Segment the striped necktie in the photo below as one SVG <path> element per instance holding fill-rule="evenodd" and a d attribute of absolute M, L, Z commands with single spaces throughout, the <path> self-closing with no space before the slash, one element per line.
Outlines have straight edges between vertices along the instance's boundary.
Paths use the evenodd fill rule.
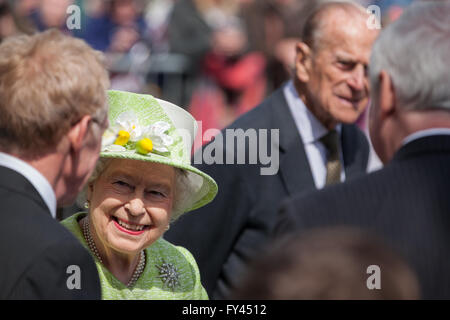
<path fill-rule="evenodd" d="M 337 131 L 333 129 L 319 140 L 323 143 L 327 150 L 327 160 L 326 167 L 327 169 L 326 182 L 325 186 L 340 182 L 341 172 L 342 165 L 340 159 L 340 150 L 339 135 Z"/>

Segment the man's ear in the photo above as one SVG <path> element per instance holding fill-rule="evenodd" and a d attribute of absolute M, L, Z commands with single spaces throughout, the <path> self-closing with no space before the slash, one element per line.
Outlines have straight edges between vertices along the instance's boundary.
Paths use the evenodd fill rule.
<path fill-rule="evenodd" d="M 80 151 L 83 147 L 85 143 L 86 139 L 89 134 L 89 129 L 91 124 L 92 118 L 90 115 L 84 115 L 81 120 L 74 125 L 72 127 L 67 134 L 70 144 L 71 151 L 76 151 L 76 152 Z"/>
<path fill-rule="evenodd" d="M 311 68 L 311 50 L 309 46 L 303 42 L 298 42 L 296 45 L 295 71 L 297 77 L 299 81 L 305 83 L 309 81 L 309 76 Z"/>
<path fill-rule="evenodd" d="M 378 91 L 379 106 L 382 118 L 384 118 L 396 112 L 396 106 L 395 89 L 393 86 L 392 79 L 388 73 L 384 70 L 381 70 L 379 77 L 379 93 Z"/>

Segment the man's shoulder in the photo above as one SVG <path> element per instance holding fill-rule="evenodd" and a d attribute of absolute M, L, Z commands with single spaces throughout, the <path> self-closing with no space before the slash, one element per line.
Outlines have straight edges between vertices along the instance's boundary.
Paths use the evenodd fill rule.
<path fill-rule="evenodd" d="M 5 216 L 0 227 L 0 238 L 3 245 L 0 245 L 0 251 L 2 251 L 2 256 L 10 256 L 25 265 L 38 257 L 50 247 L 56 255 L 58 251 L 80 252 L 84 250 L 78 240 L 62 225 L 50 215 L 50 213 L 37 204 L 33 206 L 33 201 L 25 198 L 17 204 L 15 209 L 9 208 L 2 212 Z M 24 204 L 27 200 L 31 203 Z M 24 256 L 23 252 L 28 252 Z"/>
<path fill-rule="evenodd" d="M 0 295 L 20 298 L 29 296 L 28 292 L 34 282 L 37 292 L 30 295 L 44 297 L 52 293 L 44 287 L 48 285 L 49 289 L 57 283 L 59 288 L 56 292 L 60 289 L 65 290 L 60 280 L 67 276 L 67 267 L 76 266 L 86 275 L 86 281 L 90 280 L 95 281 L 95 267 L 89 254 L 67 229 L 51 217 L 49 213 L 36 206 L 36 211 L 17 214 L 17 212 L 8 212 L 9 217 L 4 219 L 0 228 L 0 254 L 8 263 L 2 265 L 0 280 L 3 286 Z M 91 284 L 86 284 L 85 287 L 91 287 Z"/>
<path fill-rule="evenodd" d="M 298 194 L 284 201 L 282 205 L 282 210 L 287 211 L 295 216 L 299 216 L 303 222 L 314 224 L 324 221 L 331 224 L 349 222 L 345 219 L 350 219 L 349 221 L 356 221 L 351 219 L 355 217 L 355 212 L 363 208 L 375 208 L 377 204 L 382 203 L 381 199 L 382 193 L 378 192 L 382 189 L 387 192 L 389 188 L 389 184 L 392 168 L 387 169 L 385 168 L 380 170 L 366 175 L 360 176 L 348 181 L 321 189 Z"/>
<path fill-rule="evenodd" d="M 348 181 L 319 190 L 298 194 L 284 201 L 281 207 L 282 215 L 287 216 L 295 220 L 301 221 L 302 227 L 314 227 L 325 223 L 329 225 L 336 224 L 348 224 L 368 225 L 375 216 L 381 221 L 385 215 L 390 215 L 395 208 L 399 209 L 396 218 L 403 219 L 406 213 L 400 209 L 411 206 L 411 202 L 418 200 L 410 198 L 420 194 L 423 196 L 419 199 L 423 203 L 430 200 L 428 194 L 430 190 L 423 191 L 423 185 L 434 179 L 430 173 L 433 169 L 428 166 L 424 169 L 424 162 L 417 162 L 414 157 L 411 162 L 398 162 L 394 161 L 379 170 L 366 175 L 356 177 Z M 416 208 L 410 208 L 414 210 L 420 210 Z M 389 220 L 395 217 L 391 216 Z"/>
<path fill-rule="evenodd" d="M 14 299 L 100 299 L 100 287 L 97 270 L 94 261 L 90 255 L 75 239 L 67 238 L 60 238 L 59 240 L 49 244 L 46 247 L 42 246 L 27 259 L 16 265 L 16 272 L 10 272 L 7 280 L 9 292 L 8 297 Z"/>
<path fill-rule="evenodd" d="M 38 204 L 34 200 L 21 195 L 14 195 L 13 199 L 15 204 L 14 208 L 10 206 L 2 208 L 2 212 L 4 215 L 2 226 L 3 231 L 3 235 L 11 233 L 18 234 L 22 236 L 15 239 L 20 240 L 33 242 L 33 238 L 40 241 L 36 244 L 44 245 L 47 243 L 51 243 L 57 239 L 60 241 L 72 241 L 73 237 L 68 230 L 61 225 L 57 220 L 52 217 L 48 209 Z M 10 229 L 10 227 L 16 226 L 19 228 Z"/>

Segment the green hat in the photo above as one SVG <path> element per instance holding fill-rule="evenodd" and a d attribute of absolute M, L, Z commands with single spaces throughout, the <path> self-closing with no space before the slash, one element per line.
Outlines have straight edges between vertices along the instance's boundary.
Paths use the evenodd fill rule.
<path fill-rule="evenodd" d="M 205 205 L 214 199 L 218 190 L 216 182 L 208 175 L 190 165 L 192 145 L 197 131 L 197 124 L 194 118 L 185 110 L 171 103 L 153 97 L 149 95 L 139 94 L 121 91 L 108 90 L 109 120 L 110 125 L 103 135 L 100 157 L 105 158 L 113 158 L 137 160 L 164 164 L 185 170 L 187 180 L 183 184 L 183 204 L 176 214 L 175 220 L 181 214 L 198 208 Z"/>

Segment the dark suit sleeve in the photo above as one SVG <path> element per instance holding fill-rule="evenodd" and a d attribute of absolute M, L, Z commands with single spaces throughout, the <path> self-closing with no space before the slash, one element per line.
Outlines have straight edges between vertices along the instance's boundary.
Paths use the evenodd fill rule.
<path fill-rule="evenodd" d="M 240 170 L 246 170 L 235 165 L 217 164 L 208 165 L 203 164 L 196 167 L 208 174 L 217 181 L 219 189 L 218 195 L 211 203 L 199 209 L 185 214 L 177 220 L 163 237 L 174 244 L 183 246 L 191 252 L 197 261 L 201 275 L 202 282 L 210 297 L 212 297 L 223 267 L 229 256 L 250 212 L 251 205 L 248 187 L 243 181 Z"/>
<path fill-rule="evenodd" d="M 284 200 L 281 205 L 279 211 L 276 224 L 272 235 L 276 239 L 290 233 L 299 232 L 306 229 L 318 227 L 325 225 L 333 225 L 337 223 L 337 221 L 333 214 L 334 210 L 336 207 L 337 203 L 331 195 L 330 190 L 341 189 L 338 187 L 342 184 L 338 184 L 319 190 L 310 190 L 303 192 L 297 194 Z M 344 198 L 342 194 L 340 198 Z"/>
<path fill-rule="evenodd" d="M 293 206 L 293 202 L 291 197 L 283 202 L 279 210 L 279 214 L 277 216 L 277 221 L 274 228 L 272 235 L 273 239 L 277 239 L 288 234 L 296 231 L 299 227 L 301 223 L 300 220 L 300 215 L 296 213 L 295 206 Z"/>
<path fill-rule="evenodd" d="M 63 243 L 56 244 L 48 247 L 42 252 L 32 262 L 21 276 L 11 292 L 10 299 L 81 299 L 101 299 L 101 294 L 100 285 L 96 266 L 88 252 L 74 240 Z M 69 266 L 79 266 L 79 272 L 73 270 Z M 80 285 L 78 290 L 76 279 L 79 273 Z"/>
<path fill-rule="evenodd" d="M 355 177 L 352 181 L 325 187 L 324 189 L 311 191 L 300 193 L 284 201 L 280 209 L 273 235 L 276 238 L 292 232 L 299 232 L 313 228 L 328 227 L 342 225 L 352 225 L 356 224 L 365 225 L 369 225 L 373 217 L 363 214 L 365 212 L 364 207 L 367 203 L 371 203 L 371 198 L 375 194 L 371 191 L 364 192 L 369 187 L 365 181 L 365 177 Z M 352 208 L 356 208 L 356 210 L 349 210 Z"/>

